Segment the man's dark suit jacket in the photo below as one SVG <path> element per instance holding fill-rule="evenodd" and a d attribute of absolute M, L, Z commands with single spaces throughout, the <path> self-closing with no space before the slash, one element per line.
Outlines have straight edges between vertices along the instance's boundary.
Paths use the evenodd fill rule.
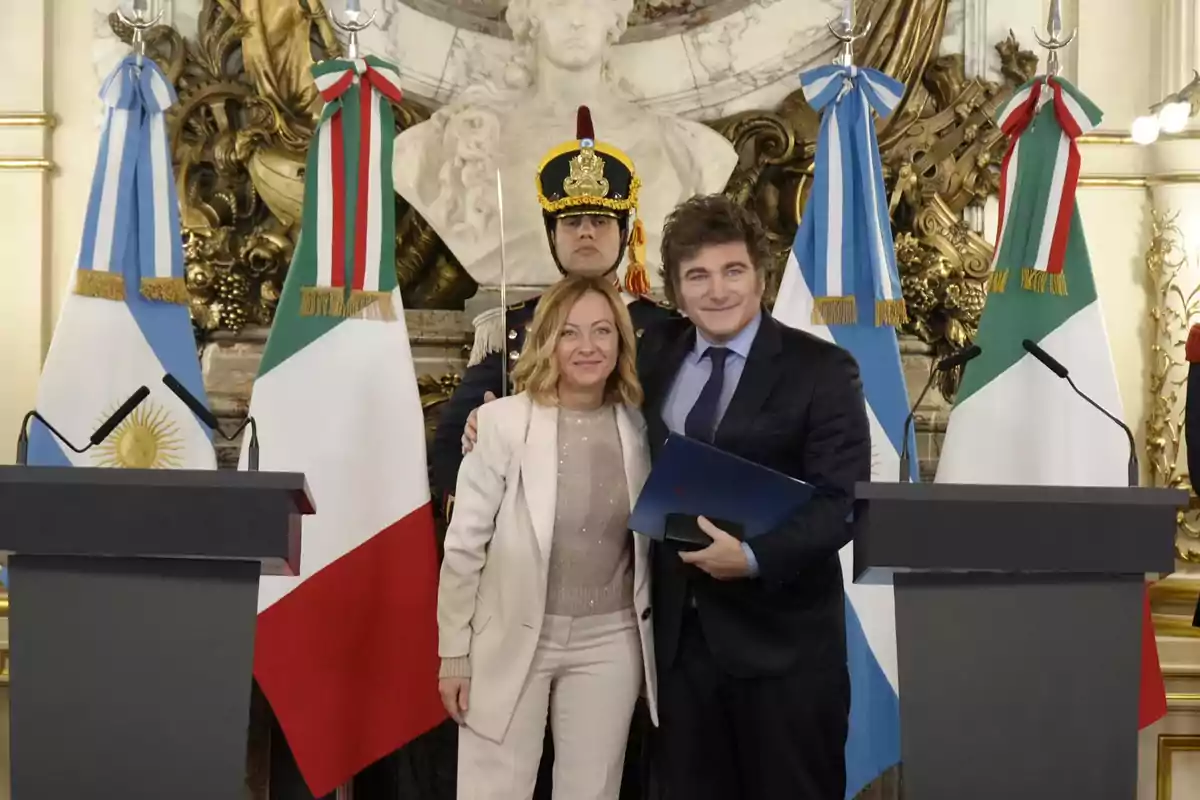
<path fill-rule="evenodd" d="M 730 675 L 747 678 L 771 676 L 794 671 L 845 671 L 844 596 L 838 552 L 852 537 L 848 522 L 855 482 L 870 480 L 870 443 L 867 416 L 858 367 L 852 356 L 842 348 L 777 322 L 764 309 L 761 325 L 750 349 L 740 381 L 714 436 L 715 446 L 814 485 L 815 495 L 799 512 L 780 527 L 751 541 L 761 571 L 758 578 L 721 582 L 682 562 L 670 548 L 653 547 L 653 605 L 658 668 L 661 676 L 674 660 L 690 584 L 704 636 L 717 663 Z M 653 456 L 670 433 L 662 417 L 663 406 L 685 355 L 693 349 L 697 332 L 690 321 L 677 318 L 646 330 L 639 353 L 639 373 L 647 396 L 643 407 Z"/>

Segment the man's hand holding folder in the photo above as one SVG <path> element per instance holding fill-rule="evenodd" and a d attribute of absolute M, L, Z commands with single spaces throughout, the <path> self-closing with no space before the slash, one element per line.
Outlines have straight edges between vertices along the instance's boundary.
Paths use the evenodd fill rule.
<path fill-rule="evenodd" d="M 743 577 L 750 569 L 742 542 L 753 543 L 754 538 L 777 528 L 812 496 L 811 485 L 696 440 L 671 433 L 658 456 L 631 515 L 629 525 L 632 530 L 679 550 L 681 558 L 719 579 Z"/>
<path fill-rule="evenodd" d="M 697 516 L 694 521 L 700 531 L 712 541 L 707 546 L 697 550 L 680 549 L 679 556 L 684 562 L 693 565 L 719 580 L 731 580 L 746 577 L 751 572 L 749 560 L 739 539 L 714 524 L 704 516 Z"/>

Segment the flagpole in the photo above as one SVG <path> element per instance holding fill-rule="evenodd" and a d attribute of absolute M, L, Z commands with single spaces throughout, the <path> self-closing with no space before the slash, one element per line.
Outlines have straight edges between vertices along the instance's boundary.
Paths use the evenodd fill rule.
<path fill-rule="evenodd" d="M 335 800 L 353 800 L 353 782 L 351 781 L 339 787 L 336 791 Z"/>
<path fill-rule="evenodd" d="M 1066 38 L 1062 38 L 1063 31 L 1060 0 L 1052 0 L 1048 14 L 1046 34 L 1047 32 L 1049 38 L 1043 39 L 1038 31 L 1034 29 L 1035 38 L 1041 46 L 1049 51 L 1047 59 L 1047 75 L 1051 77 L 1057 77 L 1061 69 L 1058 51 L 1071 43 L 1076 35 L 1077 29 L 1072 31 Z"/>
<path fill-rule="evenodd" d="M 838 59 L 838 63 L 847 67 L 853 66 L 853 43 L 870 33 L 872 24 L 869 19 L 860 30 L 855 31 L 856 24 L 853 0 L 844 0 L 842 13 L 838 21 L 827 21 L 827 27 L 830 32 L 842 45 L 842 49 Z"/>
<path fill-rule="evenodd" d="M 140 67 L 146 50 L 144 34 L 161 20 L 163 13 L 161 7 L 153 19 L 148 19 L 149 6 L 149 0 L 134 0 L 132 18 L 126 16 L 119 6 L 116 12 L 119 20 L 132 29 L 132 46 Z"/>

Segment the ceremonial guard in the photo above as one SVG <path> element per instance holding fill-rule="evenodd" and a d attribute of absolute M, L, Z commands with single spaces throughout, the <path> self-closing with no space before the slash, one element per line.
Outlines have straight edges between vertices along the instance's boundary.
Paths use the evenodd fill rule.
<path fill-rule="evenodd" d="M 596 140 L 589 109 L 582 105 L 577 112 L 577 139 L 553 148 L 542 160 L 536 176 L 538 199 L 542 208 L 551 255 L 562 275 L 608 275 L 620 287 L 639 339 L 646 328 L 679 314 L 650 298 L 645 258 L 645 232 L 636 211 L 640 181 L 630 158 L 614 146 Z M 470 412 L 484 403 L 487 392 L 499 398 L 505 391 L 505 374 L 518 360 L 540 296 L 483 313 L 475 319 L 475 341 L 463 380 L 441 412 L 432 452 L 434 480 L 443 498 L 445 518 L 450 518 L 459 467 L 463 457 L 461 439 Z M 647 795 L 648 767 L 645 750 L 649 716 L 644 702 L 639 702 L 632 724 L 621 791 L 621 800 L 639 800 Z M 552 743 L 547 734 L 534 800 L 550 798 Z M 618 282 L 617 271 L 625 254 L 629 254 L 624 282 Z"/>
<path fill-rule="evenodd" d="M 645 262 L 645 232 L 636 211 L 640 181 L 630 158 L 614 146 L 596 141 L 589 109 L 581 105 L 577 115 L 577 139 L 553 148 L 543 159 L 536 175 L 538 199 L 542 208 L 551 255 L 561 274 L 609 274 L 618 283 L 617 271 L 626 252 L 628 256 L 626 275 L 620 286 L 638 336 L 653 323 L 678 314 L 649 297 L 650 288 Z M 503 393 L 505 369 L 512 369 L 523 348 L 526 327 L 531 321 L 540 296 L 509 305 L 503 314 L 499 308 L 484 313 L 475 319 L 475 341 L 460 385 L 441 411 L 432 452 L 434 480 L 443 497 L 445 515 L 449 518 L 459 466 L 462 459 L 461 438 L 469 413 L 483 403 L 486 392 L 499 397 Z M 615 220 L 621 237 L 610 262 L 596 268 L 588 255 L 567 247 L 565 226 L 584 224 L 586 217 L 598 222 Z M 602 242 L 595 242 L 595 251 L 603 252 Z"/>

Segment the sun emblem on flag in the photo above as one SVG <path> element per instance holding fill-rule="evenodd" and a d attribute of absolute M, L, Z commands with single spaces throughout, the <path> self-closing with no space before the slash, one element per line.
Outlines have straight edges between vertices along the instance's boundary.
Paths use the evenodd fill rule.
<path fill-rule="evenodd" d="M 147 398 L 96 448 L 95 462 L 98 467 L 137 469 L 168 469 L 182 467 L 182 454 L 184 443 L 177 424 L 163 407 Z M 115 411 L 115 406 L 105 417 Z"/>

